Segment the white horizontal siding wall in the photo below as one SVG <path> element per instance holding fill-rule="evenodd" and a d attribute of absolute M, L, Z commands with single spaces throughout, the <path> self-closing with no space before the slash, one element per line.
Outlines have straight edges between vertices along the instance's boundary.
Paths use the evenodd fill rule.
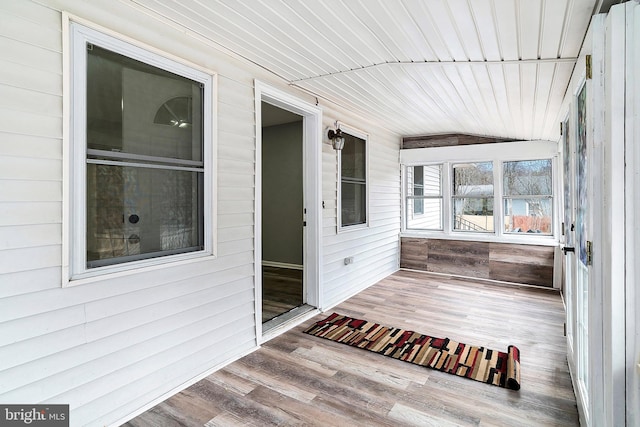
<path fill-rule="evenodd" d="M 368 227 L 351 230 L 344 228 L 339 231 L 337 226 L 338 204 L 338 156 L 328 143 L 323 144 L 323 198 L 325 205 L 323 216 L 323 308 L 329 308 L 373 284 L 397 270 L 399 263 L 399 235 L 401 222 L 399 149 L 400 145 L 400 137 L 381 128 L 370 122 L 360 119 L 337 107 L 323 106 L 323 127 L 335 128 L 336 119 L 345 125 L 361 130 L 369 135 L 367 148 L 368 156 L 369 179 L 367 184 L 369 188 Z M 345 265 L 343 260 L 347 257 L 353 257 L 353 264 Z"/>
<path fill-rule="evenodd" d="M 79 2 L 47 2 L 50 8 L 28 1 L 0 3 L 0 146 L 0 403 L 70 403 L 72 425 L 105 425 L 122 419 L 177 386 L 256 347 L 253 260 L 253 197 L 255 148 L 253 75 L 223 54 L 182 35 L 122 4 L 110 4 L 109 12 Z M 62 9 L 218 72 L 217 159 L 218 258 L 64 288 L 61 284 L 62 240 L 63 121 L 62 76 Z"/>
<path fill-rule="evenodd" d="M 0 403 L 70 403 L 72 425 L 105 425 L 121 421 L 178 386 L 255 348 L 254 253 L 255 120 L 253 84 L 256 78 L 295 93 L 264 70 L 225 53 L 205 42 L 145 13 L 130 2 L 79 2 L 71 0 L 0 2 L 0 142 Z M 217 98 L 217 258 L 131 273 L 78 286 L 62 287 L 63 129 L 62 10 L 218 73 Z M 370 134 L 370 229 L 336 234 L 336 153 L 327 145 L 323 147 L 324 249 L 323 306 L 331 306 L 398 269 L 398 235 L 400 227 L 399 137 L 327 106 L 324 119 L 327 125 L 339 119 Z M 345 256 L 354 256 L 355 263 L 347 267 L 342 263 Z M 311 100 L 308 95 L 298 92 L 300 98 Z"/>

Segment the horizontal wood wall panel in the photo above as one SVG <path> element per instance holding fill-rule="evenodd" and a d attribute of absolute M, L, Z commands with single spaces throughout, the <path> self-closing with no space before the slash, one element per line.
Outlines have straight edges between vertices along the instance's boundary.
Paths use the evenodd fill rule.
<path fill-rule="evenodd" d="M 429 252 L 429 242 L 427 239 L 413 238 L 402 238 L 401 251 L 401 268 L 421 270 L 427 271 L 428 258 Z"/>
<path fill-rule="evenodd" d="M 493 279 L 511 282 L 519 282 L 544 286 L 552 286 L 553 282 L 554 252 L 555 253 L 554 247 L 493 243 L 489 243 L 491 247 L 489 265 L 491 278 Z"/>
<path fill-rule="evenodd" d="M 501 243 L 402 237 L 401 242 L 401 255 L 400 266 L 403 268 L 457 275 L 548 287 L 553 287 L 554 261 L 555 248 L 551 246 L 543 246 Z"/>
<path fill-rule="evenodd" d="M 439 135 L 411 136 L 402 138 L 402 149 L 409 149 L 454 146 L 463 145 L 483 144 L 512 141 L 509 139 L 494 137 L 486 137 L 462 134 L 441 134 Z"/>
<path fill-rule="evenodd" d="M 429 241 L 428 266 L 428 271 L 469 276 L 481 278 L 489 278 L 489 267 L 488 263 L 489 253 L 489 244 L 485 242 L 475 242 L 444 240 L 439 240 L 435 239 Z"/>

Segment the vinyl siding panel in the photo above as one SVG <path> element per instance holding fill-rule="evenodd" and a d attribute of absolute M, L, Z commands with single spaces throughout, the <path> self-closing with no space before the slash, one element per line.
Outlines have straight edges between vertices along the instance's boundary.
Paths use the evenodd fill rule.
<path fill-rule="evenodd" d="M 255 148 L 253 81 L 251 73 L 224 65 L 230 76 L 218 75 L 218 184 L 218 257 L 100 280 L 78 286 L 62 288 L 62 43 L 61 13 L 30 2 L 0 5 L 0 45 L 4 51 L 0 76 L 0 292 L 0 398 L 4 402 L 54 402 L 71 404 L 73 425 L 103 425 L 116 421 L 180 384 L 255 347 L 253 256 L 253 212 Z M 220 53 L 199 45 L 199 51 L 225 65 Z M 142 16 L 131 16 L 129 26 L 151 20 Z M 87 19 L 102 12 L 89 4 Z M 192 42 L 174 35 L 176 45 Z M 212 64 L 200 64 L 220 72 Z M 165 49 L 161 39 L 155 45 Z"/>
<path fill-rule="evenodd" d="M 369 221 L 367 228 L 337 230 L 338 200 L 338 165 L 336 153 L 329 145 L 323 145 L 323 197 L 326 201 L 323 216 L 323 283 L 324 295 L 323 306 L 327 308 L 335 305 L 352 295 L 362 290 L 398 269 L 399 234 L 400 230 L 400 180 L 399 157 L 400 137 L 373 124 L 355 118 L 350 122 L 351 114 L 336 108 L 325 108 L 323 121 L 324 127 L 333 127 L 336 120 L 340 120 L 346 126 L 352 126 L 368 134 L 369 201 L 367 214 Z M 354 257 L 354 264 L 344 265 L 345 257 Z"/>
<path fill-rule="evenodd" d="M 28 271 L 20 271 L 13 273 L 6 273 L 2 274 L 0 284 L 0 298 L 4 298 L 13 296 L 41 291 L 60 287 L 60 279 L 62 275 L 61 267 L 57 265 L 55 266 L 36 269 L 32 269 Z M 0 253 L 0 257 L 4 256 Z"/>
<path fill-rule="evenodd" d="M 28 157 L 32 159 L 62 159 L 62 142 L 61 138 L 47 138 L 16 134 L 12 133 L 0 132 L 0 151 L 3 156 L 12 157 Z M 3 78 L 0 75 L 0 80 Z"/>
<path fill-rule="evenodd" d="M 0 4 L 0 153 L 0 366 L 0 401 L 7 403 L 70 403 L 72 425 L 100 426 L 122 421 L 155 399 L 211 369 L 222 365 L 256 347 L 254 258 L 255 224 L 254 216 L 256 153 L 254 79 L 259 79 L 310 101 L 310 96 L 292 90 L 263 69 L 233 57 L 141 11 L 136 4 L 129 2 L 97 3 L 66 0 L 48 0 L 45 6 L 27 0 Z M 68 286 L 62 282 L 63 236 L 63 161 L 62 22 L 61 9 L 217 73 L 215 174 L 217 186 L 214 196 L 216 211 L 217 257 L 207 257 L 105 276 Z M 337 231 L 337 155 L 327 144 L 322 146 L 323 245 L 321 301 L 324 308 L 334 305 L 398 269 L 400 211 L 399 137 L 333 105 L 323 105 L 325 126 L 340 120 L 369 133 L 369 228 L 349 232 Z M 354 256 L 355 264 L 344 266 L 343 257 Z"/>

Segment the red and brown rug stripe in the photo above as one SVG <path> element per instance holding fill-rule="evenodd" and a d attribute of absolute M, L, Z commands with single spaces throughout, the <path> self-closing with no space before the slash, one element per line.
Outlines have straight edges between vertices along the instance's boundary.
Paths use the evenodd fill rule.
<path fill-rule="evenodd" d="M 520 353 L 517 347 L 509 345 L 507 353 L 480 347 L 468 345 L 445 338 L 438 338 L 398 328 L 387 327 L 380 324 L 333 313 L 325 319 L 317 322 L 303 332 L 363 349 L 429 368 L 490 384 L 515 390 L 520 390 Z"/>

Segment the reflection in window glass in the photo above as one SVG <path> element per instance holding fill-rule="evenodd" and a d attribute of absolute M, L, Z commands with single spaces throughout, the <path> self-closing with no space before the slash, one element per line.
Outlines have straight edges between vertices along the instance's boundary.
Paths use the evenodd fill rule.
<path fill-rule="evenodd" d="M 204 98 L 203 84 L 91 44 L 87 46 L 86 128 L 87 162 L 86 175 L 86 268 L 92 268 L 137 260 L 204 249 L 203 122 Z"/>
<path fill-rule="evenodd" d="M 505 233 L 533 233 L 547 235 L 552 234 L 552 166 L 550 158 L 542 160 L 514 161 L 503 163 L 503 176 L 505 220 Z"/>
<path fill-rule="evenodd" d="M 453 212 L 453 229 L 457 231 L 494 232 L 493 199 L 494 186 L 493 181 L 493 162 L 480 162 L 475 163 L 457 164 L 453 165 L 453 194 L 452 198 Z"/>
<path fill-rule="evenodd" d="M 366 168 L 366 141 L 362 139 L 343 132 L 345 139 L 345 144 L 340 154 L 341 180 L 341 226 L 349 226 L 367 223 Z"/>

